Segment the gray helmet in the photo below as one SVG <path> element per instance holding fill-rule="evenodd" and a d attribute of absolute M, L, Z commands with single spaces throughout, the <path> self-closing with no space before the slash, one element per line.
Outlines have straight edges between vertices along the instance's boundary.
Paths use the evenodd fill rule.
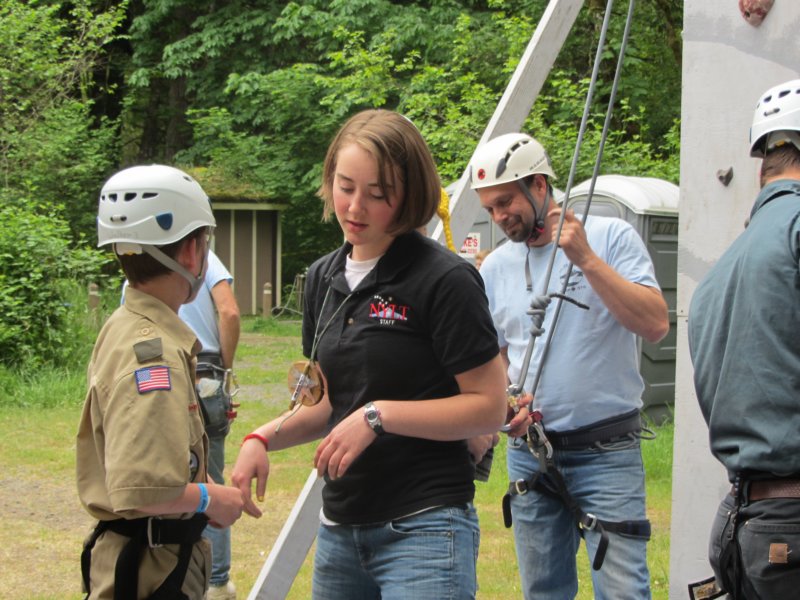
<path fill-rule="evenodd" d="M 756 107 L 750 133 L 750 155 L 756 157 L 762 157 L 771 150 L 786 143 L 791 143 L 800 151 L 800 79 L 794 79 L 771 88 L 762 95 Z"/>

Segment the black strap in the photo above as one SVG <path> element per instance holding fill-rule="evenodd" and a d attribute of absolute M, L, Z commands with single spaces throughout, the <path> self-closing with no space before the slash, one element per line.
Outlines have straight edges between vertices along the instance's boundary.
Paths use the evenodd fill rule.
<path fill-rule="evenodd" d="M 512 526 L 511 497 L 517 495 L 523 495 L 531 491 L 535 491 L 561 500 L 575 518 L 582 536 L 586 530 L 597 531 L 601 536 L 592 566 L 594 570 L 599 570 L 603 564 L 609 541 L 608 532 L 649 540 L 651 536 L 651 528 L 649 520 L 632 520 L 617 522 L 602 520 L 591 514 L 584 511 L 569 492 L 562 474 L 551 464 L 547 474 L 537 472 L 528 480 L 521 479 L 511 483 L 502 501 L 504 522 L 507 528 Z"/>
<path fill-rule="evenodd" d="M 562 432 L 546 431 L 547 438 L 555 449 L 569 450 L 584 449 L 599 443 L 605 443 L 622 438 L 630 434 L 637 433 L 642 430 L 641 417 L 638 408 L 624 414 L 619 415 L 597 422 L 585 427 Z"/>
<path fill-rule="evenodd" d="M 169 544 L 180 544 L 178 563 L 159 588 L 150 596 L 150 600 L 189 599 L 180 591 L 188 569 L 193 546 L 199 541 L 209 519 L 203 514 L 195 514 L 190 520 L 147 518 L 127 520 L 100 521 L 85 545 L 81 557 L 81 566 L 83 580 L 88 599 L 90 587 L 91 552 L 98 538 L 106 531 L 112 531 L 122 536 L 130 538 L 119 554 L 115 567 L 114 600 L 138 600 L 138 577 L 142 554 L 145 547 Z"/>
<path fill-rule="evenodd" d="M 728 530 L 721 544 L 721 551 L 718 558 L 722 586 L 732 600 L 739 600 L 743 597 L 741 586 L 741 566 L 742 560 L 738 540 L 739 513 L 743 500 L 748 496 L 750 480 L 737 473 L 731 493 L 734 499 L 734 509 L 728 513 Z"/>
<path fill-rule="evenodd" d="M 214 366 L 214 367 L 223 368 L 221 354 L 217 353 L 204 353 L 202 352 L 197 355 L 197 361 L 198 371 L 205 369 L 209 369 L 209 367 L 204 365 L 204 363 Z"/>

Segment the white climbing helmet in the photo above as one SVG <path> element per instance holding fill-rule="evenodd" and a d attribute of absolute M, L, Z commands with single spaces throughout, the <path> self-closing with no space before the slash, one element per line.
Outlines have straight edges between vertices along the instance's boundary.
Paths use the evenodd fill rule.
<path fill-rule="evenodd" d="M 769 151 L 785 143 L 791 143 L 800 151 L 800 79 L 794 79 L 771 88 L 762 95 L 756 107 L 752 125 L 750 129 L 751 156 L 762 157 Z"/>
<path fill-rule="evenodd" d="M 118 244 L 117 251 L 144 246 L 163 246 L 180 240 L 196 229 L 216 226 L 208 196 L 194 179 L 179 169 L 163 165 L 150 165 L 127 168 L 115 174 L 106 182 L 101 191 L 97 218 L 98 246 Z"/>
<path fill-rule="evenodd" d="M 551 165 L 550 160 L 542 145 L 529 135 L 520 133 L 509 133 L 497 137 L 481 145 L 476 151 L 470 164 L 470 182 L 472 189 L 478 189 L 518 180 L 533 174 L 544 174 L 555 180 L 556 177 Z"/>

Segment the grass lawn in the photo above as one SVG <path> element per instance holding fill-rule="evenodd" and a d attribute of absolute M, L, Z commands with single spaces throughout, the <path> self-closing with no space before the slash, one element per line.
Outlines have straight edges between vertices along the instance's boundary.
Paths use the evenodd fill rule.
<path fill-rule="evenodd" d="M 0 531 L 1 598 L 52 599 L 81 599 L 79 558 L 82 541 L 92 523 L 81 507 L 75 489 L 74 460 L 74 440 L 81 409 L 85 375 L 81 373 L 45 373 L 26 382 L 24 397 L 0 405 L 0 421 L 5 435 L 0 436 L 0 504 L 3 508 L 4 526 Z M 234 423 L 226 448 L 228 465 L 234 462 L 241 438 L 258 425 L 280 413 L 287 405 L 286 373 L 290 362 L 300 357 L 299 324 L 247 319 L 237 355 L 237 375 L 241 385 L 239 417 Z M 312 467 L 314 444 L 277 452 L 271 458 L 271 473 L 261 520 L 244 516 L 232 529 L 232 578 L 243 600 L 251 588 Z M 481 600 L 520 598 L 512 533 L 503 526 L 500 502 L 507 486 L 503 443 L 497 448 L 490 481 L 477 484 L 476 504 L 481 522 L 481 545 L 478 572 Z M 659 427 L 657 441 L 642 443 L 647 476 L 648 510 L 654 535 L 647 549 L 654 599 L 668 598 L 669 536 L 671 486 L 672 425 Z M 296 600 L 310 598 L 312 549 L 288 597 Z M 579 559 L 580 599 L 592 599 L 589 563 L 582 548 Z"/>

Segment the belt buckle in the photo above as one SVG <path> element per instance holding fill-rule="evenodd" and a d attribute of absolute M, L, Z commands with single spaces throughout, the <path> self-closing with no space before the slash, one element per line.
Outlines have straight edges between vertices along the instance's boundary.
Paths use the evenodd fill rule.
<path fill-rule="evenodd" d="M 153 528 L 152 526 L 154 519 L 161 519 L 157 517 L 149 517 L 147 523 L 147 536 L 148 544 L 150 548 L 158 548 L 163 546 L 163 544 L 155 542 L 153 536 Z"/>
<path fill-rule="evenodd" d="M 525 495 L 529 491 L 527 488 L 525 479 L 519 479 L 514 482 L 514 485 L 517 495 Z"/>
<path fill-rule="evenodd" d="M 586 519 L 588 520 L 588 524 L 581 522 L 581 525 L 583 529 L 590 531 L 594 530 L 598 522 L 598 518 L 594 514 L 590 513 L 586 513 Z"/>

